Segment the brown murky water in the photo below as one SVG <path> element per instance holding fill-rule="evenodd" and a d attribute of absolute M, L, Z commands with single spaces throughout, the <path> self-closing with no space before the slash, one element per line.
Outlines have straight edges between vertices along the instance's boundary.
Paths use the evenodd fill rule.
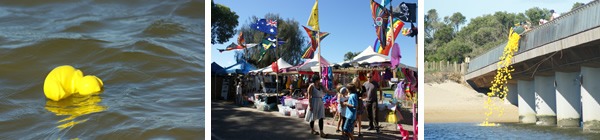
<path fill-rule="evenodd" d="M 91 139 L 134 138 L 138 139 L 161 138 L 204 139 L 204 91 L 204 51 L 204 1 L 176 0 L 178 1 L 120 0 L 45 0 L 36 2 L 10 1 L 0 1 L 0 139 L 70 139 L 74 138 Z M 45 99 L 43 92 L 43 81 L 51 69 L 61 65 L 71 65 L 81 70 L 86 74 L 96 75 L 104 81 L 104 92 L 98 96 L 84 97 L 75 96 L 56 102 Z"/>

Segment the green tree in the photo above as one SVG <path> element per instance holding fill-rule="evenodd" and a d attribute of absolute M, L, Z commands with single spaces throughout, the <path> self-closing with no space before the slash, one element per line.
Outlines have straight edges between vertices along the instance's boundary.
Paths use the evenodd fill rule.
<path fill-rule="evenodd" d="M 211 17 L 211 44 L 221 44 L 226 42 L 235 35 L 236 31 L 235 28 L 236 28 L 238 24 L 238 20 L 239 16 L 228 7 L 220 4 L 215 4 L 214 1 L 211 1 L 211 12 L 212 10 Z"/>
<path fill-rule="evenodd" d="M 425 16 L 424 25 L 425 23 L 425 38 L 429 38 L 429 39 L 433 38 L 433 36 L 437 28 L 437 25 L 439 21 L 438 13 L 437 13 L 436 9 L 430 9 Z"/>
<path fill-rule="evenodd" d="M 454 26 L 455 32 L 458 32 L 459 30 L 459 26 L 465 23 L 466 21 L 466 17 L 461 14 L 460 12 L 457 12 L 453 14 L 449 19 L 451 24 Z"/>
<path fill-rule="evenodd" d="M 477 56 L 488 51 L 492 48 L 500 45 L 506 43 L 509 30 L 517 23 L 529 21 L 536 26 L 540 18 L 547 18 L 546 13 L 549 13 L 547 9 L 542 9 L 535 7 L 521 13 L 496 12 L 493 14 L 484 15 L 470 19 L 468 24 L 466 18 L 460 13 L 455 13 L 450 16 L 444 16 L 443 21 L 439 21 L 439 16 L 435 9 L 430 9 L 425 17 L 425 32 L 432 36 L 426 36 L 425 41 L 425 60 L 430 61 L 463 61 L 466 56 Z"/>
<path fill-rule="evenodd" d="M 452 26 L 448 25 L 443 25 L 439 30 L 435 32 L 434 36 L 435 40 L 439 40 L 442 43 L 446 43 L 451 41 L 454 37 L 453 29 Z"/>
<path fill-rule="evenodd" d="M 584 5 L 584 3 L 583 3 L 578 2 L 574 3 L 571 9 L 572 10 L 573 10 L 579 7 Z"/>
<path fill-rule="evenodd" d="M 282 45 L 280 45 L 274 49 L 272 48 L 267 50 L 261 61 L 258 61 L 261 56 L 260 45 L 258 46 L 246 49 L 243 56 L 248 62 L 260 68 L 265 67 L 269 65 L 273 62 L 277 60 L 277 58 L 281 58 L 292 65 L 296 65 L 302 63 L 303 61 L 301 57 L 308 46 L 308 42 L 305 38 L 305 31 L 299 29 L 300 25 L 297 20 L 292 19 L 288 19 L 284 20 L 277 14 L 269 13 L 264 16 L 265 19 L 270 19 L 277 20 L 278 25 L 278 33 L 277 38 L 286 42 Z M 256 22 L 260 17 L 252 16 L 240 29 L 243 33 L 246 43 L 259 43 L 266 38 L 266 34 L 254 29 L 250 29 L 250 24 Z"/>
<path fill-rule="evenodd" d="M 353 58 L 359 54 L 359 52 L 349 52 L 351 51 L 347 52 L 344 56 L 344 61 L 349 61 L 353 59 Z"/>
<path fill-rule="evenodd" d="M 444 60 L 454 62 L 462 62 L 466 56 L 465 54 L 467 54 L 471 52 L 471 48 L 464 42 L 457 40 L 452 40 L 451 42 L 447 43 L 445 47 L 440 51 L 441 55 L 441 56 L 445 56 L 440 60 Z"/>
<path fill-rule="evenodd" d="M 538 7 L 534 7 L 525 11 L 525 14 L 530 21 L 531 21 L 532 25 L 536 26 L 540 24 L 538 23 L 540 19 L 544 19 L 548 20 L 550 16 L 549 11 L 550 10 L 546 9 L 547 8 L 542 9 Z"/>

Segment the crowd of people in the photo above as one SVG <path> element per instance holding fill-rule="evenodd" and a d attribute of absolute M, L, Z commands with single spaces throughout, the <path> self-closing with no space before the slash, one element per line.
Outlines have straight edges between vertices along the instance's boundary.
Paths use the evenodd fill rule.
<path fill-rule="evenodd" d="M 383 102 L 383 92 L 378 81 L 374 80 L 371 73 L 366 73 L 366 82 L 362 83 L 359 77 L 354 77 L 351 82 L 344 85 L 338 83 L 334 91 L 329 90 L 322 84 L 320 76 L 316 74 L 311 76 L 309 81 L 302 85 L 291 84 L 287 90 L 290 95 L 301 88 L 306 90 L 300 90 L 305 98 L 309 100 L 304 120 L 309 122 L 310 129 L 310 133 L 325 138 L 329 135 L 323 132 L 326 107 L 323 101 L 324 96 L 331 93 L 336 93 L 337 101 L 337 108 L 334 114 L 335 118 L 339 118 L 336 132 L 352 140 L 355 136 L 362 137 L 362 132 L 361 128 L 355 126 L 362 126 L 361 122 L 363 113 L 367 113 L 369 122 L 367 130 L 374 130 L 380 134 L 378 107 L 379 102 Z M 255 81 L 249 80 L 255 78 L 244 76 L 240 76 L 235 79 L 236 104 L 243 105 L 245 100 L 244 93 L 253 92 L 259 92 L 265 88 L 262 80 Z M 315 121 L 318 121 L 319 131 L 316 131 L 314 125 Z M 301 77 L 293 77 L 290 81 L 298 81 Z M 353 133 L 355 129 L 357 129 L 357 133 Z M 257 81 L 261 84 L 256 84 Z M 253 86 L 259 86 L 258 88 Z"/>
<path fill-rule="evenodd" d="M 340 84 L 336 87 L 337 99 L 338 105 L 336 115 L 340 118 L 337 125 L 337 132 L 350 139 L 354 139 L 354 134 L 355 126 L 361 126 L 362 114 L 366 112 L 368 116 L 369 124 L 369 128 L 366 130 L 374 130 L 378 133 L 380 132 L 379 128 L 378 111 L 378 102 L 382 102 L 382 97 L 383 93 L 377 81 L 372 80 L 371 74 L 367 74 L 368 79 L 365 83 L 361 84 L 359 78 L 355 77 L 352 81 L 344 86 Z M 325 117 L 325 107 L 321 98 L 326 94 L 331 92 L 322 86 L 318 75 L 314 75 L 311 80 L 312 82 L 307 89 L 308 93 L 309 105 L 305 120 L 309 122 L 311 133 L 325 138 L 328 135 L 323 133 L 323 120 Z M 320 132 L 314 131 L 314 121 L 318 120 Z M 360 137 L 362 136 L 360 127 L 358 127 L 358 131 L 357 136 Z"/>
<path fill-rule="evenodd" d="M 525 32 L 532 30 L 532 25 L 530 21 L 522 21 L 516 24 L 515 23 L 515 28 L 513 28 L 518 34 L 522 34 Z M 554 20 L 561 16 L 553 10 L 550 10 L 550 16 L 548 20 L 543 18 L 539 19 L 538 24 L 538 25 L 542 25 Z"/>

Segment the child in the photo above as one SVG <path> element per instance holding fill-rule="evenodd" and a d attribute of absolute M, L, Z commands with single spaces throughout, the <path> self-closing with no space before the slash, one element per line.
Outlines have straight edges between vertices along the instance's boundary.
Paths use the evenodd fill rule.
<path fill-rule="evenodd" d="M 343 126 L 346 120 L 345 113 L 346 115 L 346 106 L 342 104 L 347 101 L 348 97 L 348 89 L 340 84 L 339 83 L 336 89 L 338 92 L 338 99 L 337 97 L 338 107 L 337 105 L 338 113 L 335 115 L 337 115 L 341 118 L 338 121 L 337 128 L 336 132 L 339 133 L 341 132 L 340 127 L 341 124 L 343 129 L 344 128 Z M 344 134 L 343 132 L 342 134 Z"/>
<path fill-rule="evenodd" d="M 354 140 L 353 134 L 354 126 L 354 122 L 356 121 L 357 109 L 359 100 L 358 97 L 356 88 L 354 84 L 348 84 L 346 87 L 351 94 L 349 95 L 348 102 L 346 102 L 342 103 L 346 106 L 346 121 L 343 127 L 346 136 L 348 136 L 350 140 Z"/>

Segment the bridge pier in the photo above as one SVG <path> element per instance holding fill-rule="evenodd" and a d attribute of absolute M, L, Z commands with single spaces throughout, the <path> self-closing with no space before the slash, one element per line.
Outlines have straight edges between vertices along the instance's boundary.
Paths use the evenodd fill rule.
<path fill-rule="evenodd" d="M 557 125 L 560 127 L 579 127 L 581 118 L 580 119 L 581 109 L 581 101 L 580 84 L 578 78 L 580 72 L 555 72 L 556 90 L 556 103 Z"/>
<path fill-rule="evenodd" d="M 596 132 L 600 131 L 600 86 L 597 84 L 600 83 L 600 68 L 594 68 L 582 66 L 581 69 L 582 80 L 581 89 L 582 112 L 583 126 L 583 130 L 586 131 Z"/>
<path fill-rule="evenodd" d="M 521 123 L 535 123 L 536 121 L 535 102 L 534 89 L 530 87 L 534 87 L 533 81 L 519 80 L 517 82 L 518 103 L 519 119 L 520 124 Z"/>
<path fill-rule="evenodd" d="M 517 84 L 507 84 L 508 90 L 509 90 L 506 96 L 508 96 L 505 99 L 505 103 L 507 104 L 511 104 L 517 106 L 518 106 L 518 95 Z"/>
<path fill-rule="evenodd" d="M 534 79 L 535 98 L 536 114 L 537 121 L 536 124 L 538 125 L 551 126 L 556 125 L 556 92 L 554 86 L 554 76 L 535 76 Z"/>

